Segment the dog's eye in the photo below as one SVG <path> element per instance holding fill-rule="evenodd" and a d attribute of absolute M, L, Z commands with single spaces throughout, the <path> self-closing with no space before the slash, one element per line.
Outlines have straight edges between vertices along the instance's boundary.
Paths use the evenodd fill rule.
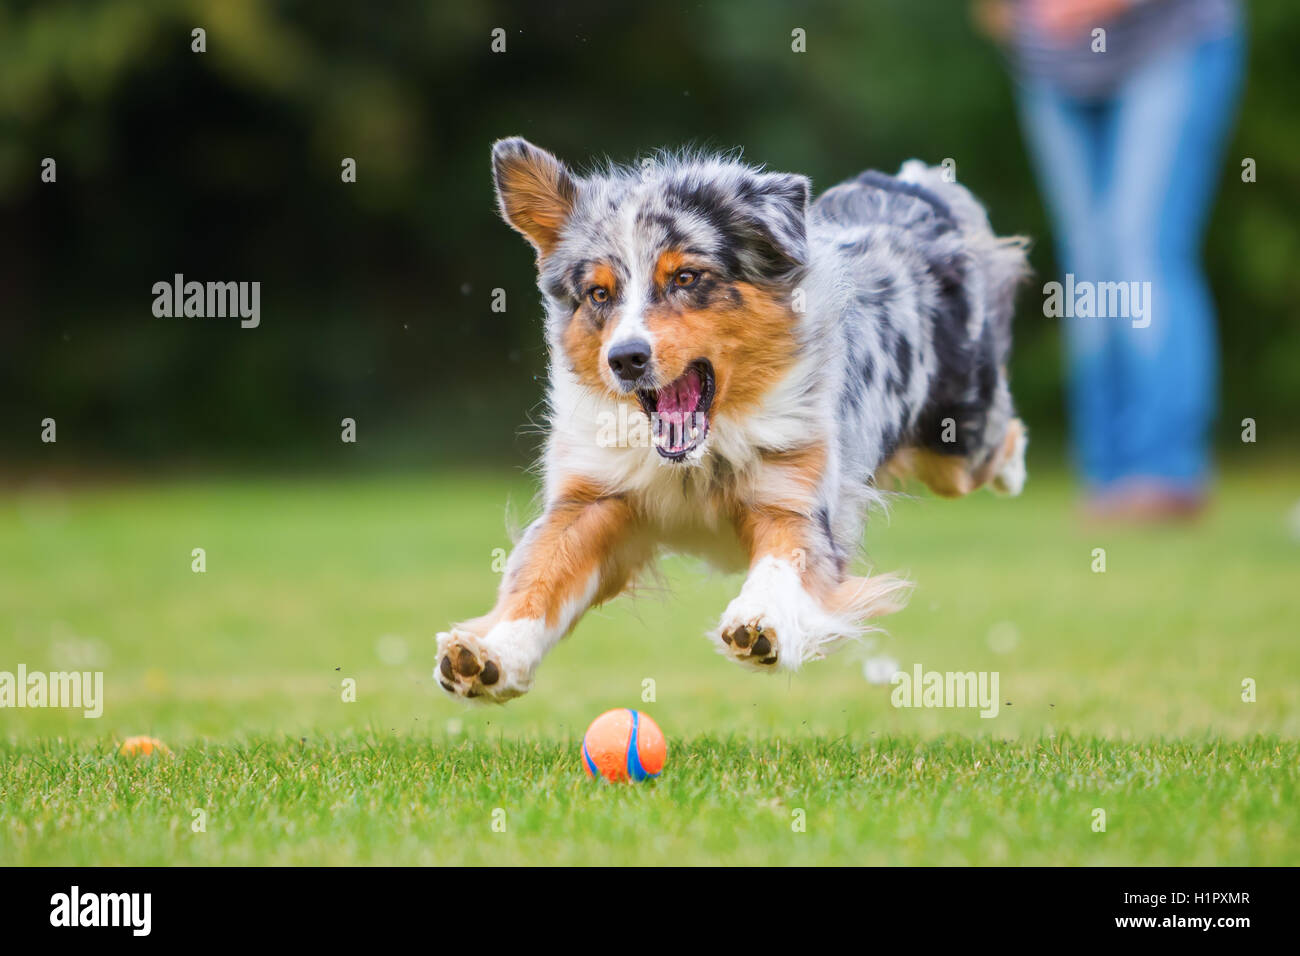
<path fill-rule="evenodd" d="M 597 286 L 592 288 L 588 291 L 588 297 L 593 304 L 598 305 L 602 304 L 608 301 L 609 295 L 608 290 L 602 287 Z"/>
<path fill-rule="evenodd" d="M 682 269 L 675 273 L 673 283 L 678 287 L 687 287 L 692 285 L 699 279 L 699 272 L 687 269 Z"/>

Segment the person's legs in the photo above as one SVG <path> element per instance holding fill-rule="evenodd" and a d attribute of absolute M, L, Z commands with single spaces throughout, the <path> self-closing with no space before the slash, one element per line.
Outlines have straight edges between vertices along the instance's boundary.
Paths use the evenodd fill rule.
<path fill-rule="evenodd" d="M 1118 411 L 1113 441 L 1124 481 L 1155 483 L 1174 495 L 1201 495 L 1209 477 L 1209 429 L 1217 401 L 1217 351 L 1213 305 L 1198 257 L 1238 89 L 1242 58 L 1241 38 L 1236 35 L 1165 55 L 1136 74 L 1119 92 L 1115 124 L 1114 166 L 1105 217 L 1116 258 L 1111 280 L 1151 283 L 1145 316 L 1136 322 L 1116 317 L 1105 320 L 1113 325 Z"/>
<path fill-rule="evenodd" d="M 1059 265 L 1077 281 L 1096 281 L 1109 270 L 1110 254 L 1099 217 L 1109 171 L 1112 118 L 1109 105 L 1084 103 L 1065 96 L 1047 83 L 1035 82 L 1021 86 L 1018 99 L 1025 138 L 1053 224 Z M 1074 317 L 1061 319 L 1066 355 L 1069 408 L 1074 455 L 1086 481 L 1095 489 L 1106 485 L 1120 475 L 1120 464 L 1115 460 L 1114 328 L 1103 319 Z"/>

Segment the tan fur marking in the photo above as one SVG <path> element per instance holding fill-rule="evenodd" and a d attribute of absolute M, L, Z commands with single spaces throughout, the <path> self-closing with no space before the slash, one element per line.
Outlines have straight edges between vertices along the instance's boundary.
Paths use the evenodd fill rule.
<path fill-rule="evenodd" d="M 781 478 L 806 490 L 811 495 L 815 493 L 826 467 L 826 448 L 822 443 L 818 442 L 799 448 L 781 451 L 767 451 L 762 454 L 763 467 L 777 472 Z"/>
<path fill-rule="evenodd" d="M 616 323 L 611 322 L 603 329 L 599 329 L 585 314 L 589 306 L 585 305 L 570 319 L 563 333 L 564 350 L 575 375 L 586 384 L 608 390 L 609 385 L 602 373 L 604 364 L 602 357 L 604 338 Z"/>
<path fill-rule="evenodd" d="M 539 149 L 530 154 L 512 158 L 500 166 L 499 173 L 499 191 L 502 210 L 508 222 L 528 239 L 543 257 L 551 252 L 558 241 L 560 231 L 572 212 L 575 197 L 573 184 L 556 158 Z"/>
<path fill-rule="evenodd" d="M 1002 444 L 997 451 L 978 472 L 977 479 L 981 485 L 987 482 L 999 473 L 1008 460 L 1014 456 L 1017 446 L 1025 432 L 1025 427 L 1020 419 L 1016 418 L 1010 422 Z"/>
<path fill-rule="evenodd" d="M 617 290 L 617 278 L 614 270 L 604 263 L 596 263 L 588 270 L 585 279 L 585 287 L 582 291 L 584 293 L 591 288 L 598 286 L 604 288 L 612 297 Z"/>
<path fill-rule="evenodd" d="M 763 457 L 763 468 L 777 473 L 773 479 L 784 485 L 794 485 L 808 490 L 807 502 L 789 500 L 778 502 L 742 503 L 738 505 L 736 525 L 739 538 L 749 554 L 751 568 L 763 558 L 770 556 L 789 562 L 796 567 L 810 592 L 820 597 L 827 596 L 835 583 L 835 570 L 828 562 L 815 560 L 812 556 L 825 551 L 816 541 L 823 533 L 803 506 L 812 507 L 815 490 L 825 467 L 826 449 L 818 442 L 802 448 L 779 452 L 770 452 Z"/>
<path fill-rule="evenodd" d="M 654 363 L 661 385 L 680 377 L 691 362 L 704 357 L 714 366 L 716 386 L 712 409 L 740 415 L 756 406 L 764 395 L 792 365 L 798 348 L 794 335 L 794 319 L 782 297 L 750 283 L 733 283 L 734 300 L 709 310 L 689 310 L 669 302 L 650 309 L 645 320 L 656 341 Z M 586 384 L 613 393 L 602 359 L 603 347 L 617 327 L 617 316 L 601 325 L 592 319 L 590 304 L 584 303 L 570 320 L 563 334 L 563 347 L 575 374 Z M 679 254 L 665 253 L 660 257 L 658 271 L 668 276 L 685 262 Z M 608 284 L 599 282 L 594 271 L 591 285 L 604 284 L 613 291 L 611 273 Z M 619 399 L 635 402 L 620 393 L 614 393 Z"/>
<path fill-rule="evenodd" d="M 849 575 L 828 556 L 824 532 L 812 515 L 791 501 L 787 506 L 742 506 L 737 518 L 737 531 L 751 558 L 751 567 L 764 557 L 770 556 L 789 562 L 798 569 L 803 587 L 828 611 L 862 620 L 896 612 L 904 606 L 908 583 L 891 575 L 865 577 Z M 764 455 L 764 467 L 782 470 L 781 480 L 807 487 L 811 496 L 819 481 L 826 464 L 826 446 L 818 443 L 800 449 Z M 844 543 L 850 550 L 856 549 L 856 542 Z"/>
<path fill-rule="evenodd" d="M 968 459 L 961 455 L 949 455 L 922 448 L 911 447 L 899 449 L 885 466 L 885 470 L 892 476 L 898 479 L 913 478 L 922 482 L 934 493 L 943 497 L 960 497 L 975 489 Z"/>
<path fill-rule="evenodd" d="M 654 281 L 659 288 L 664 288 L 668 286 L 670 280 L 676 273 L 687 265 L 687 260 L 683 253 L 676 250 L 668 250 L 660 254 L 653 275 Z"/>
<path fill-rule="evenodd" d="M 687 310 L 669 302 L 647 313 L 647 325 L 656 337 L 655 362 L 664 383 L 678 378 L 692 361 L 702 357 L 712 362 L 717 384 L 712 408 L 719 413 L 741 414 L 754 408 L 765 394 L 793 364 L 797 349 L 794 317 L 780 295 L 746 282 L 731 283 L 735 300 L 704 310 Z"/>
<path fill-rule="evenodd" d="M 504 586 L 499 608 L 499 620 L 544 619 L 549 627 L 559 624 L 564 608 L 583 596 L 594 575 L 599 575 L 595 605 L 614 596 L 625 586 L 630 575 L 648 555 L 636 547 L 635 516 L 626 497 L 606 495 L 593 483 L 579 479 L 572 481 L 549 506 L 542 526 L 530 539 L 528 556 Z"/>
<path fill-rule="evenodd" d="M 608 390 L 609 382 L 605 374 L 605 363 L 602 357 L 603 346 L 618 324 L 617 315 L 609 319 L 586 298 L 585 291 L 598 285 L 608 290 L 612 299 L 617 289 L 617 279 L 613 270 L 606 264 L 598 263 L 589 268 L 584 277 L 584 290 L 582 303 L 570 319 L 563 333 L 564 350 L 576 375 L 587 384 Z M 632 401 L 629 397 L 619 394 L 620 398 Z"/>
<path fill-rule="evenodd" d="M 935 494 L 950 498 L 961 497 L 978 489 L 988 482 L 1014 453 L 1017 442 L 1023 431 L 1023 423 L 1018 419 L 1012 419 L 999 448 L 981 464 L 973 463 L 967 456 L 943 454 L 929 449 L 909 447 L 899 449 L 877 472 L 877 481 L 889 478 L 899 482 L 912 478 L 921 481 Z"/>

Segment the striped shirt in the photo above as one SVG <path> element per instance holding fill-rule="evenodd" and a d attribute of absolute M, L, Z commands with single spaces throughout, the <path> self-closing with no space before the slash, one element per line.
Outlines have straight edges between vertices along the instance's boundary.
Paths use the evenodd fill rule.
<path fill-rule="evenodd" d="M 1238 0 L 1133 0 L 1131 7 L 1107 20 L 1081 28 L 1074 37 L 1049 36 L 1038 27 L 1032 14 L 1034 7 L 1053 0 L 1014 0 L 1013 61 L 1017 72 L 1025 80 L 1042 80 L 1052 83 L 1068 95 L 1081 99 L 1102 99 L 1112 94 L 1142 65 L 1167 49 L 1190 46 L 1229 34 L 1239 24 Z M 1094 52 L 1095 28 L 1105 29 L 1105 52 Z"/>

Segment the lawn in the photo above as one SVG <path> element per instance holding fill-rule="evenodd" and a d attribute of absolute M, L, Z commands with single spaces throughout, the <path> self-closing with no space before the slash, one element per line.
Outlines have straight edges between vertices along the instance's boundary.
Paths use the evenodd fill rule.
<path fill-rule="evenodd" d="M 533 693 L 505 707 L 472 708 L 443 698 L 431 679 L 435 631 L 487 608 L 495 588 L 494 549 L 508 547 L 504 505 L 526 515 L 532 486 L 510 472 L 424 477 L 149 482 L 108 487 L 36 486 L 0 492 L 0 671 L 103 670 L 106 703 L 98 720 L 63 709 L 0 709 L 0 864 L 200 863 L 1300 863 L 1300 539 L 1291 516 L 1300 492 L 1294 469 L 1229 470 L 1215 509 L 1193 528 L 1091 529 L 1078 522 L 1066 478 L 1035 469 L 1022 500 L 902 498 L 868 532 L 868 552 L 878 568 L 907 571 L 919 586 L 872 650 L 853 648 L 796 676 L 747 674 L 717 655 L 703 636 L 740 584 L 686 559 L 669 559 L 664 583 L 589 615 L 543 666 Z M 591 784 L 583 775 L 576 743 L 590 718 L 617 705 L 645 709 L 669 736 L 669 764 L 660 780 L 635 788 Z M 888 687 L 866 681 L 862 667 L 872 653 L 938 671 L 997 671 L 1002 704 L 992 720 L 971 709 L 893 708 Z M 117 741 L 146 732 L 167 741 L 175 757 L 135 761 L 115 755 Z M 203 548 L 207 571 L 193 572 L 193 549 Z M 1242 701 L 1246 679 L 1255 681 L 1255 701 Z"/>

